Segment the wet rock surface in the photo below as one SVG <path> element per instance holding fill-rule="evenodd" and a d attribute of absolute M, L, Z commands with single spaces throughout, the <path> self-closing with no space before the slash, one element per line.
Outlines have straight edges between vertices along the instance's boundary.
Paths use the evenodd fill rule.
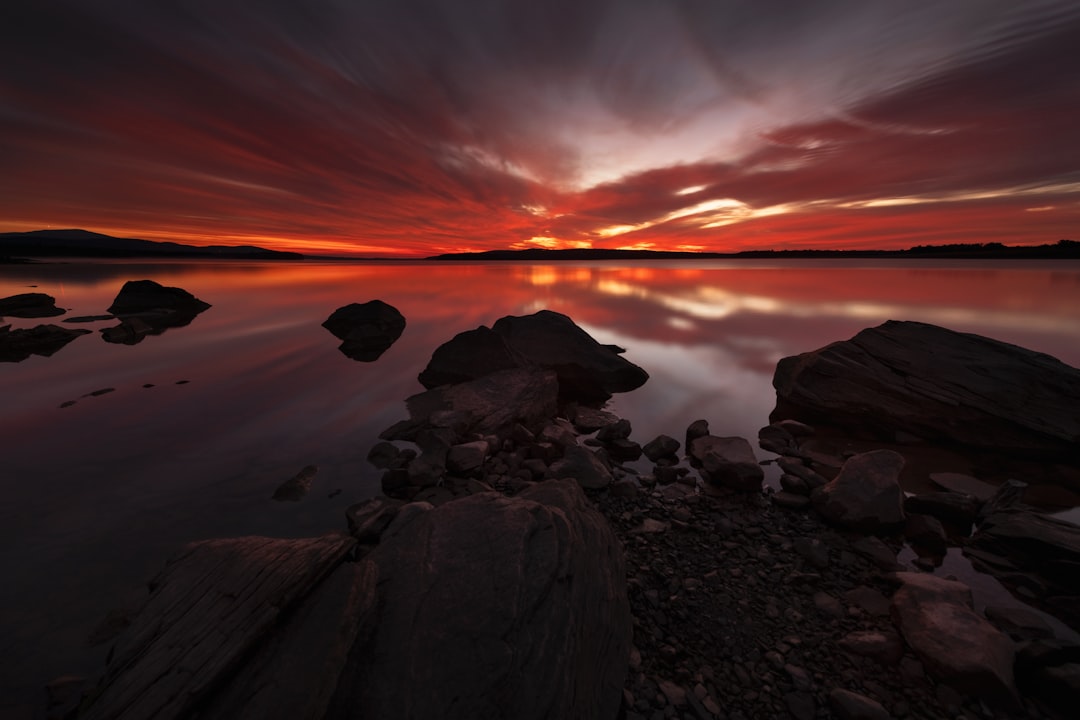
<path fill-rule="evenodd" d="M 13 330 L 7 325 L 0 326 L 0 362 L 21 362 L 33 355 L 46 357 L 51 356 L 82 335 L 90 333 L 86 330 L 74 330 L 57 325 L 49 324 L 35 326 L 34 328 Z"/>
<path fill-rule="evenodd" d="M 130 345 L 138 344 L 149 336 L 163 334 L 167 329 L 187 326 L 198 315 L 211 307 L 209 303 L 204 302 L 182 288 L 163 286 L 152 280 L 126 281 L 107 311 L 121 321 L 119 325 L 101 329 L 102 337 L 106 342 Z"/>
<path fill-rule="evenodd" d="M 0 299 L 0 317 L 31 318 L 53 317 L 65 314 L 66 310 L 55 306 L 55 299 L 50 295 L 43 293 L 23 293 Z"/>

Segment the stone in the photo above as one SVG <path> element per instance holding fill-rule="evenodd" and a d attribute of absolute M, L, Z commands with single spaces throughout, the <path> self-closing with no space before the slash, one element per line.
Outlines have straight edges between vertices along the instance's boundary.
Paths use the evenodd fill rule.
<path fill-rule="evenodd" d="M 642 449 L 640 445 L 627 439 L 619 439 L 603 445 L 603 449 L 607 452 L 611 460 L 621 463 L 635 461 L 641 457 L 642 453 Z"/>
<path fill-rule="evenodd" d="M 969 534 L 979 510 L 979 502 L 973 495 L 954 492 L 929 492 L 906 497 L 904 502 L 905 512 L 932 516 L 965 536 Z"/>
<path fill-rule="evenodd" d="M 402 511 L 367 558 L 378 566 L 379 615 L 369 638 L 354 645 L 327 715 L 331 717 L 414 718 L 615 718 L 621 702 L 631 644 L 631 624 L 621 546 L 602 516 L 595 510 L 575 483 L 555 480 L 534 485 L 511 499 L 491 492 L 464 497 L 419 514 L 401 525 Z"/>
<path fill-rule="evenodd" d="M 840 688 L 834 688 L 829 694 L 829 704 L 833 714 L 838 720 L 890 720 L 891 716 L 880 703 L 866 696 Z"/>
<path fill-rule="evenodd" d="M 1019 707 L 1013 675 L 1014 646 L 1011 640 L 974 611 L 970 588 L 961 583 L 921 573 L 899 572 L 895 575 L 902 584 L 891 599 L 891 614 L 904 639 L 933 676 L 964 694 L 975 696 L 1011 709 Z"/>
<path fill-rule="evenodd" d="M 759 429 L 758 436 L 759 446 L 764 450 L 780 455 L 787 455 L 797 448 L 797 444 L 793 436 L 786 430 L 778 424 L 773 424 Z"/>
<path fill-rule="evenodd" d="M 466 431 L 481 435 L 492 434 L 507 436 L 516 424 L 539 431 L 556 413 L 558 385 L 554 372 L 533 368 L 519 368 L 492 373 L 476 380 L 453 385 L 441 386 L 407 398 L 405 403 L 411 417 L 387 429 L 379 436 L 385 440 L 415 441 L 423 429 L 432 427 L 431 416 L 451 410 L 466 419 Z"/>
<path fill-rule="evenodd" d="M 377 542 L 382 533 L 394 519 L 403 504 L 400 500 L 379 497 L 375 497 L 351 506 L 346 511 L 346 518 L 350 536 L 362 543 L 373 543 Z"/>
<path fill-rule="evenodd" d="M 975 498 L 979 504 L 989 501 L 994 495 L 996 491 L 996 486 L 969 475 L 951 472 L 938 472 L 928 474 L 932 483 L 950 492 L 966 494 Z"/>
<path fill-rule="evenodd" d="M 632 431 L 632 427 L 630 421 L 625 419 L 619 419 L 614 423 L 601 428 L 596 434 L 596 440 L 601 443 L 608 444 L 618 440 L 623 440 L 628 439 Z"/>
<path fill-rule="evenodd" d="M 809 497 L 811 490 L 803 479 L 797 476 L 784 473 L 780 477 L 779 481 L 782 489 L 786 492 L 802 496 Z"/>
<path fill-rule="evenodd" d="M 783 456 L 777 459 L 777 463 L 785 474 L 797 477 L 803 481 L 810 491 L 827 483 L 827 479 L 822 476 L 811 468 L 805 465 L 802 460 L 798 458 Z"/>
<path fill-rule="evenodd" d="M 759 492 L 764 478 L 764 473 L 756 458 L 749 442 L 742 437 L 719 437 L 708 435 L 693 440 L 689 450 L 690 456 L 700 464 L 702 478 L 713 485 L 730 488 L 741 491 Z"/>
<path fill-rule="evenodd" d="M 818 612 L 825 616 L 837 619 L 841 618 L 846 614 L 843 606 L 838 599 L 823 591 L 819 591 L 814 594 L 812 600 L 814 605 Z"/>
<path fill-rule="evenodd" d="M 859 586 L 846 592 L 844 597 L 847 602 L 858 607 L 871 616 L 881 617 L 890 615 L 890 600 L 878 590 L 865 586 Z"/>
<path fill-rule="evenodd" d="M 367 456 L 367 461 L 375 467 L 383 470 L 398 466 L 398 462 L 401 452 L 398 447 L 389 442 L 382 441 L 377 443 L 372 447 Z"/>
<path fill-rule="evenodd" d="M 946 553 L 948 545 L 947 535 L 940 521 L 931 515 L 912 514 L 907 516 L 904 528 L 904 536 L 921 556 L 927 555 L 941 557 Z"/>
<path fill-rule="evenodd" d="M 160 335 L 168 329 L 186 326 L 198 315 L 212 306 L 181 288 L 163 286 L 151 280 L 139 280 L 125 282 L 107 311 L 121 320 L 120 325 L 100 330 L 105 342 L 133 345 L 152 335 Z"/>
<path fill-rule="evenodd" d="M 556 461 L 549 466 L 547 476 L 557 479 L 566 478 L 574 478 L 583 488 L 596 489 L 608 486 L 613 479 L 611 473 L 595 454 L 586 448 L 579 446 L 574 446 L 567 449 L 562 459 Z"/>
<path fill-rule="evenodd" d="M 707 420 L 703 419 L 699 419 L 692 422 L 687 428 L 685 434 L 685 441 L 684 446 L 689 457 L 692 442 L 697 438 L 704 437 L 709 435 L 709 428 Z"/>
<path fill-rule="evenodd" d="M 809 508 L 811 504 L 810 499 L 805 495 L 784 491 L 773 493 L 771 499 L 772 503 L 780 507 L 791 510 L 805 510 Z"/>
<path fill-rule="evenodd" d="M 87 330 L 74 330 L 55 325 L 37 325 L 35 328 L 11 330 L 9 325 L 0 326 L 0 362 L 21 362 L 33 355 L 45 357 L 51 356 L 80 336 L 91 332 Z"/>
<path fill-rule="evenodd" d="M 336 309 L 321 325 L 342 341 L 338 349 L 349 358 L 363 362 L 371 362 L 377 359 L 396 342 L 406 328 L 406 321 L 403 315 L 394 307 L 380 300 L 374 300 L 364 303 L 353 303 Z"/>
<path fill-rule="evenodd" d="M 785 705 L 791 715 L 797 720 L 813 720 L 816 716 L 816 703 L 813 694 L 808 692 L 789 692 L 784 695 L 784 699 Z"/>
<path fill-rule="evenodd" d="M 482 440 L 459 444 L 449 447 L 446 460 L 446 467 L 450 472 L 467 474 L 481 467 L 489 451 L 488 443 Z"/>
<path fill-rule="evenodd" d="M 687 706 L 687 693 L 684 688 L 673 682 L 659 678 L 657 681 L 657 686 L 666 699 L 669 705 L 680 708 Z"/>
<path fill-rule="evenodd" d="M 584 406 L 577 408 L 573 418 L 573 424 L 576 430 L 582 434 L 586 434 L 594 432 L 608 425 L 616 423 L 619 418 L 610 412 Z"/>
<path fill-rule="evenodd" d="M 890 666 L 898 663 L 904 653 L 904 644 L 902 639 L 894 633 L 876 630 L 853 631 L 840 639 L 838 645 L 842 650 L 857 655 L 870 658 L 881 664 Z"/>
<path fill-rule="evenodd" d="M 1074 628 L 1080 628 L 1080 527 L 1046 515 L 1021 509 L 1014 509 L 992 514 L 983 521 L 965 548 L 965 554 L 978 553 L 1000 557 L 1005 564 L 994 563 L 986 564 L 985 568 L 1004 582 L 1007 587 L 1014 588 L 1019 584 L 1042 589 L 1037 595 L 1040 604 Z M 1015 569 L 1023 569 L 1019 574 Z"/>
<path fill-rule="evenodd" d="M 903 493 L 899 483 L 899 476 L 905 461 L 901 455 L 891 450 L 877 450 L 852 456 L 845 462 L 836 478 L 813 491 L 811 498 L 815 508 L 827 521 L 849 529 L 870 532 L 889 530 L 904 522 Z"/>
<path fill-rule="evenodd" d="M 0 299 L 0 317 L 13 317 L 27 319 L 32 318 L 53 317 L 65 314 L 65 309 L 56 307 L 54 297 L 44 293 L 22 293 Z"/>
<path fill-rule="evenodd" d="M 302 500 L 308 493 L 312 483 L 318 472 L 318 467 L 314 465 L 308 465 L 303 468 L 295 475 L 281 484 L 273 494 L 272 499 L 278 501 L 289 501 L 294 502 Z"/>
<path fill-rule="evenodd" d="M 1011 636 L 1015 640 L 1035 640 L 1053 638 L 1055 633 L 1049 624 L 1039 613 L 1032 609 L 1022 606 L 987 606 L 984 610 L 984 615 L 995 627 Z"/>
<path fill-rule="evenodd" d="M 852 550 L 867 558 L 880 569 L 890 571 L 895 570 L 901 567 L 897 562 L 896 553 L 878 537 L 868 536 L 856 539 L 851 545 Z"/>
<path fill-rule="evenodd" d="M 615 481 L 610 486 L 610 491 L 615 497 L 628 498 L 636 498 L 640 492 L 638 485 L 632 480 L 627 478 L 623 478 Z"/>
<path fill-rule="evenodd" d="M 678 440 L 662 434 L 645 444 L 642 448 L 643 453 L 651 462 L 655 463 L 661 459 L 675 457 L 681 446 Z"/>
<path fill-rule="evenodd" d="M 577 437 L 571 425 L 565 421 L 559 420 L 550 423 L 544 427 L 536 437 L 539 442 L 548 442 L 560 447 L 565 448 L 577 444 Z"/>
<path fill-rule="evenodd" d="M 777 406 L 769 420 L 789 419 L 827 423 L 860 436 L 891 438 L 899 431 L 961 448 L 1022 455 L 1077 466 L 1080 462 L 1075 440 L 1080 436 L 1080 371 L 1047 355 L 973 334 L 959 333 L 927 323 L 891 321 L 862 331 L 849 340 L 835 343 L 815 351 L 780 360 L 772 380 L 777 392 Z"/>
<path fill-rule="evenodd" d="M 557 374 L 560 398 L 567 401 L 597 402 L 607 400 L 614 393 L 636 389 L 649 378 L 646 372 L 624 358 L 610 347 L 599 344 L 567 316 L 544 309 L 532 315 L 501 317 L 490 329 L 483 327 L 460 334 L 436 350 L 427 366 L 420 374 L 420 381 L 427 388 L 473 380 L 495 372 L 530 366 L 552 370 Z"/>
<path fill-rule="evenodd" d="M 817 538 L 797 537 L 793 543 L 793 549 L 812 566 L 817 569 L 822 570 L 829 567 L 829 555 L 828 546 Z"/>

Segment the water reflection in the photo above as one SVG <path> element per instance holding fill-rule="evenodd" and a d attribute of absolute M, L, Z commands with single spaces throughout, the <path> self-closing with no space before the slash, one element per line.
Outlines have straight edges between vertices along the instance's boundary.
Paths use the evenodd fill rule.
<path fill-rule="evenodd" d="M 0 562 L 9 592 L 0 596 L 3 693 L 36 692 L 41 682 L 58 674 L 94 670 L 101 658 L 81 645 L 87 633 L 130 589 L 139 595 L 143 583 L 179 544 L 198 538 L 244 534 L 303 535 L 340 528 L 345 507 L 376 492 L 379 475 L 364 459 L 379 432 L 407 415 L 402 399 L 423 389 L 416 378 L 436 347 L 460 332 L 545 308 L 568 315 L 600 342 L 628 348 L 625 357 L 651 374 L 643 388 L 614 398 L 614 410 L 633 421 L 635 441 L 646 442 L 662 432 L 679 438 L 690 421 L 706 417 L 714 434 L 754 437 L 773 407 L 772 373 L 777 359 L 823 346 L 890 318 L 929 322 L 1026 346 L 1080 366 L 1080 263 L 1028 263 L 988 268 L 962 262 L 695 264 L 676 261 L 622 266 L 594 263 L 548 265 L 372 263 L 100 263 L 20 265 L 0 267 L 0 298 L 37 283 L 73 314 L 92 315 L 109 306 L 126 280 L 144 278 L 182 287 L 214 307 L 194 323 L 134 346 L 82 341 L 53 356 L 0 366 L 0 435 L 5 441 L 0 486 Z M 320 325 L 336 309 L 356 301 L 358 295 L 392 304 L 408 319 L 408 328 L 375 363 L 357 363 L 342 355 Z M 305 501 L 283 504 L 269 500 L 275 488 L 308 464 L 321 468 Z M 59 410 L 60 404 L 106 386 L 116 390 Z M 33 321 L 12 319 L 11 331 L 33 328 Z"/>

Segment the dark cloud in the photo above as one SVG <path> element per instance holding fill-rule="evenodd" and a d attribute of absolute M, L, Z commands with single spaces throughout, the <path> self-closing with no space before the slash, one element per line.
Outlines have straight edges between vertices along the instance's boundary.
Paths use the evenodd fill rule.
<path fill-rule="evenodd" d="M 1073 126 L 1080 109 L 1072 84 L 1080 69 L 1080 10 L 1068 2 L 828 2 L 529 2 L 425 0 L 242 3 L 238 0 L 31 2 L 16 0 L 0 8 L 0 213 L 6 229 L 59 223 L 193 239 L 228 236 L 407 253 L 505 246 L 539 236 L 599 245 L 684 243 L 720 249 L 746 243 L 873 243 L 883 235 L 849 237 L 880 214 L 900 220 L 923 212 L 944 223 L 939 237 L 954 237 L 960 196 L 1077 183 L 1080 153 Z M 1056 208 L 1009 222 L 1013 240 L 1023 223 L 1050 231 L 1075 218 L 1076 191 L 1018 202 Z M 689 212 L 697 204 L 733 199 L 744 204 L 742 223 L 717 224 L 726 207 Z M 984 203 L 986 217 L 1013 217 L 1027 208 L 1007 199 Z M 930 196 L 934 206 L 854 207 L 906 196 Z M 790 205 L 788 214 L 755 218 L 755 210 Z M 599 232 L 619 224 L 640 229 L 610 238 Z"/>

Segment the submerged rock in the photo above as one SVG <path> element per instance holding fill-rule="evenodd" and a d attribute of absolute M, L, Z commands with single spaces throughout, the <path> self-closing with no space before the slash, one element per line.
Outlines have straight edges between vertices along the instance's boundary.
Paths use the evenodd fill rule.
<path fill-rule="evenodd" d="M 65 314 L 65 309 L 56 307 L 54 297 L 44 293 L 24 293 L 0 299 L 0 317 L 32 318 L 53 317 Z"/>
<path fill-rule="evenodd" d="M 836 426 L 855 435 L 895 439 L 897 432 L 931 440 L 936 444 L 1023 455 L 1080 466 L 1076 443 L 1080 435 L 1080 372 L 1050 356 L 991 339 L 922 323 L 889 321 L 877 327 L 863 330 L 850 340 L 834 343 L 815 351 L 780 360 L 772 380 L 777 392 L 777 406 L 770 419 L 792 418 Z"/>
<path fill-rule="evenodd" d="M 314 465 L 308 465 L 291 478 L 280 485 L 273 494 L 272 499 L 278 501 L 290 501 L 294 502 L 302 500 L 308 493 L 312 483 L 318 472 L 318 467 Z"/>
<path fill-rule="evenodd" d="M 55 325 L 49 324 L 27 329 L 11 330 L 9 325 L 0 326 L 0 362 L 20 362 L 27 359 L 32 355 L 51 356 L 76 338 L 91 331 L 85 330 L 74 330 Z"/>
<path fill-rule="evenodd" d="M 362 304 L 355 303 L 336 309 L 322 325 L 336 337 L 343 341 L 339 347 L 340 351 L 349 358 L 364 362 L 370 362 L 378 359 L 400 337 L 406 326 L 406 320 L 396 308 L 380 300 L 373 300 Z"/>
<path fill-rule="evenodd" d="M 599 402 L 609 399 L 612 393 L 630 391 L 644 384 L 649 376 L 643 369 L 626 360 L 611 346 L 601 345 L 565 315 L 545 310 L 526 316 L 506 316 L 495 322 L 492 328 L 482 327 L 459 334 L 435 350 L 427 366 L 419 375 L 420 382 L 428 388 L 474 380 L 492 373 L 519 367 L 538 367 L 554 371 L 558 377 L 560 397 L 564 400 Z"/>

